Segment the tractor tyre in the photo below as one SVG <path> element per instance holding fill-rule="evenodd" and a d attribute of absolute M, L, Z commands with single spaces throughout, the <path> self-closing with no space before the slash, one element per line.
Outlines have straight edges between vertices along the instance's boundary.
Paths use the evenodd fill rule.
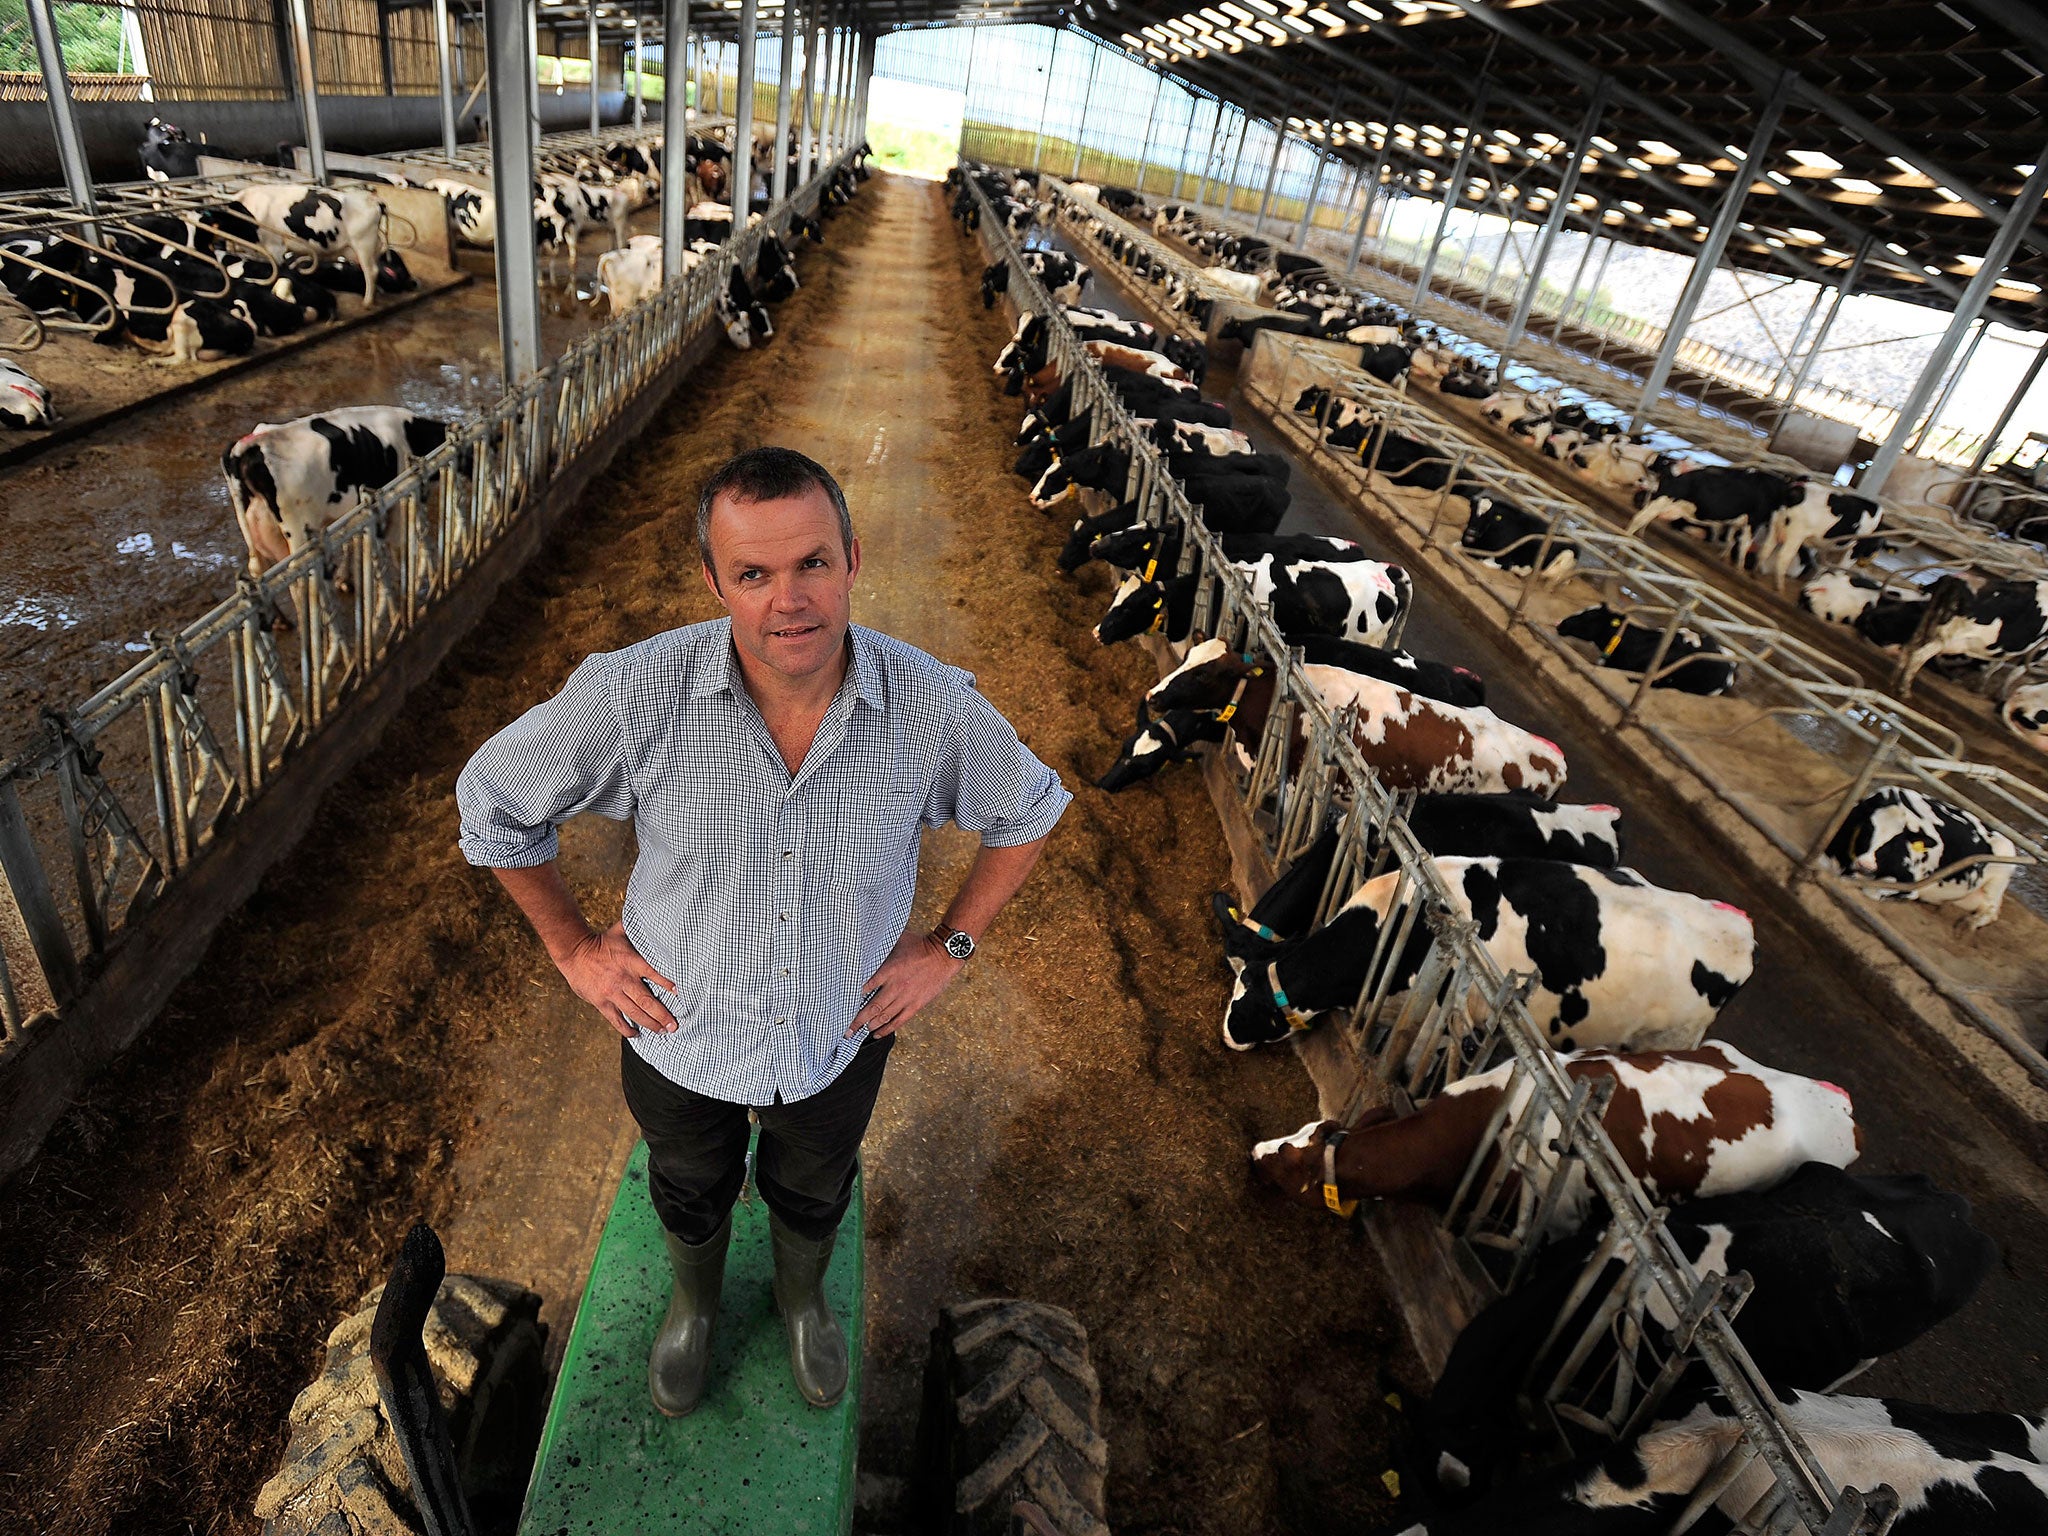
<path fill-rule="evenodd" d="M 511 1532 L 516 1525 L 547 1405 L 548 1387 L 543 1357 L 546 1328 L 536 1320 L 541 1297 L 509 1281 L 452 1273 L 442 1282 L 422 1332 L 427 1355 L 447 1415 L 463 1489 L 480 1532 Z M 279 1469 L 258 1494 L 255 1510 L 267 1536 L 419 1536 L 425 1529 L 416 1511 L 399 1444 L 384 1416 L 369 1354 L 370 1331 L 384 1287 L 369 1292 L 328 1337 L 323 1373 L 296 1398 L 289 1415 L 290 1435 Z"/>
<path fill-rule="evenodd" d="M 1109 1536 L 1104 1520 L 1107 1444 L 1100 1432 L 1099 1383 L 1089 1358 L 1087 1332 L 1071 1313 L 1058 1307 L 1016 1299 L 983 1299 L 943 1308 L 932 1334 L 918 1435 L 918 1496 L 928 1536 L 1008 1536 L 1017 1504 L 1037 1506 L 1028 1529 L 1064 1536 Z"/>

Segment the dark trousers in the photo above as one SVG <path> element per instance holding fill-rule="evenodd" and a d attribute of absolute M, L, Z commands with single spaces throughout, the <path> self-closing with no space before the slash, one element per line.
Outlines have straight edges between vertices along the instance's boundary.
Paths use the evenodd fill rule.
<path fill-rule="evenodd" d="M 761 1127 L 754 1174 L 768 1208 L 799 1236 L 815 1242 L 835 1231 L 849 1204 L 860 1144 L 869 1123 L 894 1036 L 865 1042 L 855 1058 L 827 1088 L 803 1100 L 756 1108 Z M 650 1195 L 663 1226 L 686 1243 L 699 1244 L 711 1238 L 734 1205 L 744 1180 L 750 1108 L 705 1096 L 664 1077 L 622 1040 L 622 1084 L 625 1100 L 649 1147 Z"/>

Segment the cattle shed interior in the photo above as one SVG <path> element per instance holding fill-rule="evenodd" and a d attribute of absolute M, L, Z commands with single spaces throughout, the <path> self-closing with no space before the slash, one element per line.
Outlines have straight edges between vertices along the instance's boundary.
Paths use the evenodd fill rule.
<path fill-rule="evenodd" d="M 1657 1529 L 1776 1536 L 2048 1536 L 2048 723 L 2048 8 L 2013 0 L 0 0 L 0 1233 L 0 1530 L 293 1535 L 833 1530 L 867 1536 L 1612 1531 L 1589 1469 L 1606 1457 Z M 457 836 L 463 765 L 595 655 L 725 614 L 729 594 L 698 578 L 697 496 L 722 461 L 765 443 L 799 448 L 835 475 L 861 542 L 850 617 L 958 666 L 1073 796 L 1034 871 L 945 990 L 897 1033 L 846 1220 L 814 1283 L 851 1334 L 852 1386 L 820 1410 L 790 1380 L 779 1252 L 750 1163 L 698 1412 L 657 1412 L 645 1361 L 682 1264 L 607 1030 Z M 563 812 L 556 865 L 592 925 L 646 923 L 644 794 L 623 820 Z M 976 867 L 976 835 L 909 823 L 921 933 Z M 806 869 L 857 930 L 876 903 L 855 869 Z"/>

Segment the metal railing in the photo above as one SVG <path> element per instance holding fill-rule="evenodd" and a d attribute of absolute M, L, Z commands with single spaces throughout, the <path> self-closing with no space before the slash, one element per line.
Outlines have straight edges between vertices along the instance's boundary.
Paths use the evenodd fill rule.
<path fill-rule="evenodd" d="M 1938 489 L 1958 498 L 1968 475 L 1954 470 L 1929 487 L 1930 500 L 1880 496 L 1885 536 L 1908 550 L 1869 567 L 1870 574 L 1898 583 L 1929 573 L 1974 570 L 2003 579 L 2048 580 L 2048 552 L 1957 513 L 1952 506 L 1930 499 Z M 1515 390 L 1563 392 L 1565 400 L 1586 405 L 1593 416 L 1614 421 L 1625 419 L 1633 408 L 1614 405 L 1606 395 L 1640 381 L 1629 366 L 1599 357 L 1589 358 L 1530 329 L 1518 345 L 1505 382 Z M 1320 275 L 1332 285 L 1431 325 L 1446 343 L 1489 371 L 1497 365 L 1505 325 L 1472 305 L 1462 304 L 1433 291 L 1418 313 L 1411 308 L 1412 284 L 1363 264 L 1350 275 L 1328 267 Z M 1768 450 L 1753 426 L 1704 400 L 1693 400 L 1674 390 L 1662 403 L 1685 417 L 1683 427 L 1652 426 L 1650 442 L 1672 454 L 1772 469 L 1791 476 L 1811 478 L 1814 471 L 1790 457 Z M 1218 218 L 1218 224 L 1243 229 L 1243 221 Z M 1182 254 L 1180 265 L 1200 270 Z M 1278 248 L 1285 240 L 1266 236 Z"/>
<path fill-rule="evenodd" d="M 2048 536 L 2048 499 L 1993 476 L 1970 477 L 1958 470 L 1928 487 L 1930 496 L 1944 491 L 1967 509 L 1971 502 L 1963 493 L 1981 485 L 1997 490 L 1997 499 L 1980 498 L 1978 514 L 1970 517 L 1938 502 L 1877 497 L 1884 511 L 1880 532 L 1890 548 L 1861 559 L 1855 555 L 1856 537 L 1846 537 L 1826 552 L 1828 568 L 1851 569 L 1898 589 L 1911 590 L 1944 573 L 1975 572 L 2003 580 L 2048 580 L 2048 551 L 2006 535 L 2006 527 L 2040 500 L 2043 536 Z M 1541 365 L 1523 361 L 1527 345 L 1520 347 L 1507 375 L 1513 388 L 1534 392 L 1548 389 L 1564 403 L 1584 404 L 1592 416 L 1614 421 L 1625 414 L 1597 393 L 1617 381 L 1619 370 L 1604 372 L 1554 348 Z M 1713 431 L 1698 434 L 1713 440 L 1707 454 L 1699 454 L 1693 443 L 1661 427 L 1648 436 L 1663 451 L 1767 468 L 1789 476 L 1811 478 L 1812 472 L 1796 461 L 1761 448 L 1755 435 Z M 1185 280 L 1206 270 L 1182 253 L 1109 210 L 1075 199 L 1054 183 L 1053 201 L 1068 215 L 1081 214 L 1106 222 L 1124 237 L 1139 242 L 1157 262 Z M 1439 317 L 1449 306 L 1433 297 L 1423 312 L 1444 342 L 1489 370 L 1498 363 L 1498 351 L 1448 327 Z M 1345 278 L 1328 272 L 1324 278 L 1342 289 L 1410 316 L 1405 297 L 1367 276 Z M 1986 688 L 2040 665 L 2039 650 L 1985 671 Z M 1500 341 L 1506 328 L 1482 317 L 1473 329 L 1489 326 Z"/>
<path fill-rule="evenodd" d="M 970 180 L 981 209 L 980 235 L 993 258 L 1008 263 L 1011 299 L 1048 319 L 1048 352 L 1097 441 L 1113 441 L 1130 454 L 1129 497 L 1146 521 L 1185 529 L 1180 572 L 1201 575 L 1194 628 L 1265 656 L 1275 670 L 1277 693 L 1242 792 L 1247 820 L 1281 866 L 1310 845 L 1334 817 L 1344 817 L 1341 852 L 1324 891 L 1318 922 L 1346 899 L 1360 870 L 1396 869 L 1407 901 L 1398 922 L 1389 922 L 1344 1036 L 1365 1080 L 1425 1092 L 1446 1078 L 1503 1065 L 1507 1075 L 1499 1111 L 1466 1170 L 1443 1225 L 1470 1248 L 1494 1254 L 1509 1287 L 1520 1279 L 1560 1204 L 1588 1189 L 1605 1206 L 1629 1260 L 1603 1311 L 1616 1319 L 1660 1309 L 1678 1321 L 1660 1345 L 1645 1329 L 1616 1339 L 1605 1408 L 1583 1398 L 1590 1343 L 1582 1340 L 1531 1394 L 1561 1420 L 1617 1434 L 1642 1428 L 1690 1359 L 1703 1361 L 1741 1418 L 1743 1462 L 1760 1455 L 1773 1474 L 1772 1489 L 1745 1528 L 1829 1536 L 1880 1536 L 1897 1504 L 1887 1489 L 1868 1496 L 1836 1489 L 1789 1425 L 1729 1323 L 1741 1296 L 1719 1276 L 1700 1277 L 1663 1225 L 1657 1206 L 1617 1152 L 1601 1123 L 1602 1092 L 1570 1075 L 1520 1001 L 1525 978 L 1503 973 L 1458 911 L 1447 886 L 1405 820 L 1405 800 L 1386 791 L 1353 742 L 1351 711 L 1332 711 L 1310 683 L 1299 660 L 1172 476 L 1157 445 L 1138 429 Z M 1393 973 L 1419 920 L 1427 926 L 1429 949 L 1396 1017 L 1384 1023 Z M 1405 1063 L 1454 1033 L 1461 1044 L 1433 1054 L 1441 1064 L 1413 1073 Z M 1363 1093 L 1341 1119 L 1356 1123 Z"/>
<path fill-rule="evenodd" d="M 752 261 L 762 239 L 814 208 L 824 184 L 850 157 L 840 156 L 773 212 L 641 305 L 599 327 L 479 416 L 452 427 L 445 443 L 327 527 L 317 542 L 256 577 L 240 576 L 236 593 L 176 633 L 149 633 L 149 655 L 79 704 L 46 711 L 40 736 L 0 770 L 0 1066 L 21 1045 L 27 1019 L 76 999 L 90 970 L 142 911 L 169 898 L 248 805 L 289 777 L 292 763 L 340 708 L 386 670 L 408 636 L 519 523 L 538 497 L 712 326 L 733 265 Z"/>
<path fill-rule="evenodd" d="M 1543 525 L 1531 569 L 1543 570 L 1553 549 L 1569 544 L 1576 552 L 1576 573 L 1617 604 L 1626 593 L 1628 616 L 1658 630 L 1660 659 L 1680 628 L 1690 628 L 1718 644 L 1738 669 L 1744 701 L 1761 701 L 1732 734 L 1778 719 L 1793 726 L 1780 734 L 1840 774 L 1841 790 L 1817 802 L 1786 802 L 1786 787 L 1767 772 L 1746 788 L 1734 785 L 1671 725 L 1644 710 L 1657 668 L 1644 675 L 1613 724 L 1638 727 L 1713 789 L 1776 848 L 1823 885 L 1851 890 L 1896 889 L 1839 875 L 1828 866 L 1824 850 L 1858 801 L 1883 784 L 1914 788 L 1964 808 L 2015 844 L 2013 863 L 2048 863 L 2048 792 L 1999 767 L 1970 761 L 1957 734 L 1885 693 L 1863 686 L 1855 674 L 1644 541 L 1627 535 L 1399 392 L 1300 338 L 1269 334 L 1262 342 L 1284 359 L 1272 390 L 1244 385 L 1279 418 L 1291 417 L 1298 389 L 1318 384 L 1332 393 L 1309 436 L 1318 443 L 1335 401 L 1350 400 L 1388 428 L 1440 451 L 1434 463 L 1449 469 L 1444 488 L 1424 506 L 1380 498 L 1419 537 L 1451 558 L 1471 562 L 1476 555 L 1437 537 L 1454 484 L 1467 483 L 1528 513 Z M 1859 897 L 1840 905 L 1877 934 L 2039 1083 L 2048 1086 L 2048 1057 L 1981 1005 L 1961 977 Z M 1528 603 L 1535 584 L 1525 580 L 1504 619 L 1510 632 L 1518 626 L 1592 682 L 1603 668 L 1533 618 Z M 1797 837 L 1781 817 L 1813 809 L 1825 805 L 1818 836 Z M 1363 467 L 1377 473 L 1377 450 Z"/>

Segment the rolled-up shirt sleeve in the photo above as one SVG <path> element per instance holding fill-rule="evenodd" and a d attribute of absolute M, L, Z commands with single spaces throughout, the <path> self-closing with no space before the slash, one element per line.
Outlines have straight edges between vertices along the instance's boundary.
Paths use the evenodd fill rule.
<path fill-rule="evenodd" d="M 558 854 L 557 826 L 579 813 L 592 812 L 618 821 L 632 816 L 635 806 L 609 657 L 597 654 L 580 665 L 557 695 L 538 705 L 486 741 L 457 777 L 456 794 L 461 820 L 460 849 L 471 865 L 523 869 L 552 861 Z"/>
<path fill-rule="evenodd" d="M 1021 741 L 1009 722 L 975 689 L 966 690 L 944 750 L 940 756 L 925 816 L 928 825 L 950 823 L 979 834 L 985 846 L 1008 847 L 1036 841 L 1049 833 L 1073 799 L 1053 770 L 1040 761 Z"/>

